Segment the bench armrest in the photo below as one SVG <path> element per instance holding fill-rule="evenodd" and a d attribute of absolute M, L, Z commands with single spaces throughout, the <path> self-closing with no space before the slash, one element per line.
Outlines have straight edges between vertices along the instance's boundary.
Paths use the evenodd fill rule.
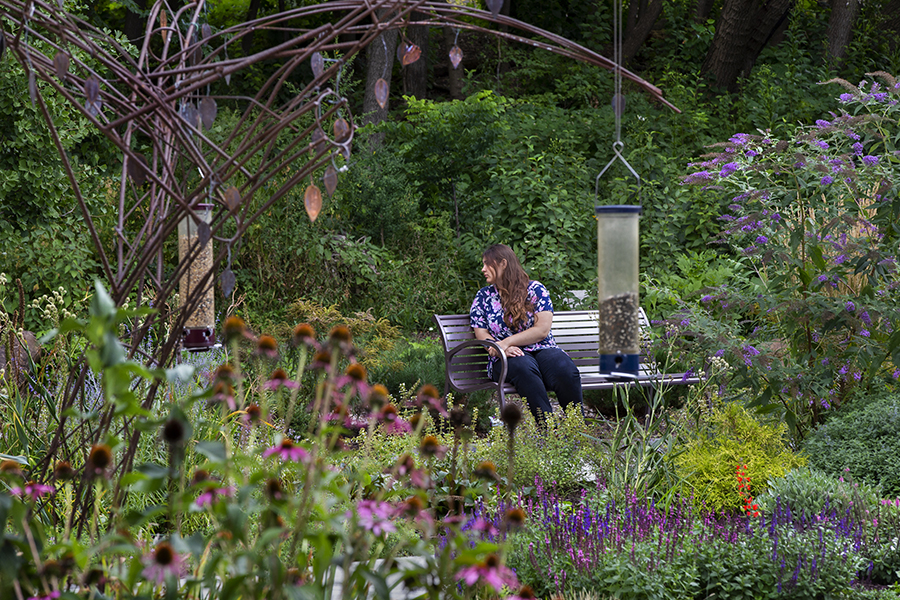
<path fill-rule="evenodd" d="M 496 342 L 492 340 L 480 340 L 474 339 L 463 342 L 446 353 L 445 358 L 447 373 L 450 374 L 450 364 L 453 357 L 462 350 L 473 347 L 482 347 L 486 350 L 490 347 L 494 348 L 498 351 L 501 367 L 500 376 L 497 382 L 501 389 L 504 384 L 508 366 L 506 355 Z"/>

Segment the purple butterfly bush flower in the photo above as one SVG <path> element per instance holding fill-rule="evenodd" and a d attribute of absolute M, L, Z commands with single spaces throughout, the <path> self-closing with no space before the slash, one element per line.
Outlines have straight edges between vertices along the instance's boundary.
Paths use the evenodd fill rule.
<path fill-rule="evenodd" d="M 723 178 L 727 177 L 739 169 L 739 165 L 735 162 L 729 162 L 723 166 L 719 174 L 719 176 Z"/>
<path fill-rule="evenodd" d="M 758 152 L 755 151 L 755 150 L 749 149 L 745 151 L 745 155 L 748 157 L 753 157 L 758 156 Z"/>
<path fill-rule="evenodd" d="M 856 308 L 856 307 L 853 301 L 848 300 L 845 305 L 845 308 L 847 312 L 854 312 Z"/>
<path fill-rule="evenodd" d="M 862 157 L 862 162 L 867 166 L 871 167 L 877 165 L 879 162 L 879 156 L 867 155 Z"/>
<path fill-rule="evenodd" d="M 852 146 L 852 148 L 854 152 L 857 156 L 862 156 L 863 152 L 863 147 L 862 143 L 857 141 Z"/>
<path fill-rule="evenodd" d="M 761 235 L 756 238 L 756 243 L 761 244 L 765 244 L 769 241 L 767 237 L 763 235 Z"/>
<path fill-rule="evenodd" d="M 822 149 L 827 149 L 830 147 L 828 143 L 822 140 L 815 140 L 815 145 Z"/>
<path fill-rule="evenodd" d="M 827 175 L 823 177 L 822 176 L 821 182 L 820 180 L 821 185 L 825 186 L 829 185 L 833 183 L 833 179 L 831 176 Z"/>
<path fill-rule="evenodd" d="M 819 128 L 825 128 L 831 126 L 831 124 L 828 120 L 818 119 L 820 120 L 816 120 L 816 126 Z"/>

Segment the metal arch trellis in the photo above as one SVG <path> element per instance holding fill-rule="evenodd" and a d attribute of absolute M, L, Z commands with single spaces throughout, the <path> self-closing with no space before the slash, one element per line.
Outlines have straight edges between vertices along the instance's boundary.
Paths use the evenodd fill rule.
<path fill-rule="evenodd" d="M 566 39 L 514 19 L 493 12 L 440 2 L 420 0 L 340 0 L 290 10 L 215 32 L 204 21 L 205 0 L 174 6 L 159 0 L 151 6 L 141 47 L 134 53 L 106 33 L 64 9 L 63 1 L 0 0 L 0 40 L 27 72 L 29 95 L 47 124 L 97 252 L 113 300 L 120 306 L 131 296 L 141 305 L 163 306 L 199 251 L 197 247 L 167 271 L 162 255 L 163 245 L 186 215 L 195 218 L 198 205 L 213 202 L 216 208 L 205 237 L 219 242 L 211 270 L 173 315 L 172 333 L 143 352 L 141 346 L 162 317 L 158 311 L 145 317 L 130 338 L 130 355 L 143 355 L 148 364 L 165 365 L 172 360 L 186 317 L 198 304 L 215 271 L 230 273 L 231 249 L 244 232 L 271 206 L 320 169 L 330 166 L 339 154 L 349 158 L 355 129 L 347 102 L 332 84 L 343 66 L 384 31 L 413 25 L 445 26 L 490 34 L 612 70 L 616 63 Z M 63 96 L 123 153 L 113 249 L 104 247 L 43 95 L 48 88 Z M 281 64 L 253 97 L 210 96 L 210 86 L 254 64 L 274 58 Z M 70 439 L 91 443 L 108 434 L 113 408 L 108 406 L 97 423 L 58 428 L 40 469 L 44 473 L 55 454 L 70 455 Z M 232 131 L 217 145 L 206 133 L 216 115 L 216 99 L 245 106 Z M 280 31 L 283 42 L 248 56 L 229 58 L 228 50 L 251 32 L 266 30 Z M 313 78 L 298 92 L 279 104 L 288 77 L 309 60 L 313 67 Z M 75 405 L 86 371 L 70 375 L 60 413 Z M 622 68 L 619 72 L 666 106 L 678 110 L 663 98 L 660 89 Z M 121 466 L 130 467 L 139 433 L 127 425 L 115 434 L 130 442 Z M 298 19 L 332 14 L 331 21 L 311 29 L 295 27 Z M 249 200 L 264 187 L 270 196 L 255 205 Z M 326 68 L 321 56 L 327 52 L 340 56 Z M 274 142 L 287 130 L 294 138 L 278 147 Z M 144 401 L 144 408 L 151 408 L 156 392 L 153 388 Z M 412 22 L 413 11 L 426 18 Z M 12 31 L 1 30 L 4 20 Z"/>

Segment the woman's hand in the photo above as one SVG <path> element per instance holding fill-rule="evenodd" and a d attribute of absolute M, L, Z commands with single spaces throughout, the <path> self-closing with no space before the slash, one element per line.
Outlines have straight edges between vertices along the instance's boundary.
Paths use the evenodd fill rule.
<path fill-rule="evenodd" d="M 525 353 L 521 348 L 515 345 L 510 344 L 508 338 L 503 340 L 498 341 L 497 343 L 501 348 L 504 352 L 507 357 L 514 357 L 521 356 Z"/>

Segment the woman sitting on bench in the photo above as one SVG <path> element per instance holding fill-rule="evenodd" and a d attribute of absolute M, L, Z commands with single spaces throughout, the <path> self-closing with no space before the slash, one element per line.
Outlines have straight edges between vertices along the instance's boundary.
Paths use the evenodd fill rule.
<path fill-rule="evenodd" d="M 582 391 L 579 371 L 569 356 L 557 346 L 551 331 L 553 316 L 552 302 L 546 289 L 540 282 L 529 279 L 515 253 L 506 245 L 499 244 L 489 247 L 483 254 L 483 273 L 488 285 L 478 291 L 470 309 L 470 322 L 477 340 L 495 340 L 507 357 L 508 370 L 506 380 L 515 387 L 520 396 L 524 396 L 535 419 L 541 422 L 543 414 L 553 412 L 546 390 L 554 391 L 562 408 L 566 408 L 569 403 L 582 403 Z M 497 350 L 491 346 L 489 350 L 488 375 L 494 381 L 499 381 L 500 371 Z"/>

